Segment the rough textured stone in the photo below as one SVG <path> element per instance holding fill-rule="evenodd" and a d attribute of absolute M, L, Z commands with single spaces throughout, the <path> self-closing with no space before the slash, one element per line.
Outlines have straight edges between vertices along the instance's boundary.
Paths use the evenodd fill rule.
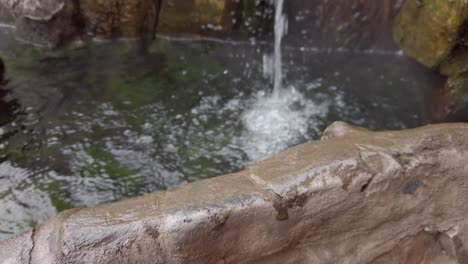
<path fill-rule="evenodd" d="M 460 47 L 452 52 L 442 63 L 439 67 L 438 72 L 445 76 L 456 76 L 468 72 L 468 50 L 464 47 Z"/>
<path fill-rule="evenodd" d="M 16 33 L 19 38 L 27 42 L 34 44 L 51 48 L 57 47 L 68 42 L 70 40 L 80 34 L 80 29 L 78 23 L 75 3 L 71 2 L 68 2 L 64 8 L 60 13 L 56 15 L 50 20 L 33 20 L 27 17 L 20 16 L 16 20 Z"/>
<path fill-rule="evenodd" d="M 160 0 L 86 0 L 81 2 L 81 13 L 86 23 L 87 32 L 93 35 L 108 37 L 115 36 L 134 37 L 148 34 L 149 36 L 153 37 L 155 33 L 158 18 L 159 4 Z"/>
<path fill-rule="evenodd" d="M 0 241 L 0 262 L 3 264 L 28 263 L 30 262 L 31 252 L 33 248 L 33 239 L 34 233 L 33 231 L 29 231 L 15 238 L 15 240 L 9 241 Z"/>
<path fill-rule="evenodd" d="M 236 21 L 236 14 L 235 9 L 236 2 L 231 0 L 167 0 L 162 2 L 158 31 L 162 33 L 169 34 L 203 35 L 208 34 L 217 34 L 223 32 L 230 32 L 238 21 Z"/>
<path fill-rule="evenodd" d="M 16 28 L 16 33 L 18 38 L 37 45 L 51 47 L 56 47 L 77 35 L 79 32 L 79 22 L 77 8 L 79 1 L 73 0 L 66 1 L 62 0 L 0 0 L 0 4 L 5 8 L 13 15 Z"/>
<path fill-rule="evenodd" d="M 274 12 L 271 0 L 169 0 L 165 1 L 153 0 L 68 0 L 0 0 L 0 4 L 19 17 L 28 18 L 28 23 L 21 21 L 23 30 L 33 34 L 37 31 L 47 35 L 38 22 L 43 20 L 44 28 L 50 28 L 52 37 L 56 35 L 56 31 L 63 31 L 62 24 L 74 30 L 83 26 L 89 35 L 101 37 L 132 37 L 146 34 L 153 35 L 158 23 L 160 33 L 173 35 L 210 36 L 218 36 L 234 38 L 272 34 Z M 314 45 L 334 46 L 354 48 L 366 48 L 387 45 L 390 25 L 400 5 L 401 0 L 385 0 L 381 1 L 367 0 L 340 1 L 316 0 L 306 1 L 292 0 L 285 3 L 291 25 L 288 39 Z M 0 18 L 6 17 L 5 13 L 0 7 Z M 73 20 L 74 25 L 70 25 L 66 18 Z M 157 17 L 161 5 L 161 20 Z M 38 37 L 30 37 L 32 42 Z M 74 7 L 72 11 L 67 6 Z M 60 20 L 55 24 L 53 20 Z"/>
<path fill-rule="evenodd" d="M 129 1 L 121 0 L 112 0 L 108 1 L 100 0 L 88 0 L 84 1 L 72 0 L 67 1 L 61 0 L 0 0 L 0 3 L 3 7 L 3 13 L 8 12 L 14 14 L 17 34 L 19 38 L 31 43 L 51 47 L 56 47 L 75 37 L 80 36 L 85 32 L 92 36 L 103 37 L 137 37 L 144 36 L 152 39 L 155 33 L 158 18 L 159 4 L 159 0 L 133 0 Z"/>
<path fill-rule="evenodd" d="M 292 41 L 305 46 L 310 45 L 315 47 L 319 46 L 340 48 L 361 49 L 377 48 L 382 49 L 396 49 L 395 45 L 392 38 L 392 26 L 396 15 L 401 6 L 401 0 L 332 0 L 310 0 L 306 1 L 302 0 L 289 0 L 285 3 L 288 16 L 289 24 L 288 36 L 286 36 L 286 41 Z"/>
<path fill-rule="evenodd" d="M 338 122 L 326 130 L 326 140 L 308 143 L 291 149 L 275 157 L 252 166 L 238 173 L 189 184 L 175 189 L 121 202 L 65 212 L 38 227 L 30 237 L 26 234 L 0 244 L 0 262 L 13 261 L 17 263 L 283 263 L 435 263 L 466 263 L 468 235 L 468 165 L 468 124 L 452 124 L 429 126 L 418 129 L 394 132 L 370 132 Z M 30 262 L 23 256 L 23 251 L 30 256 Z"/>
<path fill-rule="evenodd" d="M 33 20 L 42 20 L 47 21 L 53 18 L 57 14 L 64 8 L 66 4 L 66 0 L 0 0 L 0 3 L 13 12 L 17 16 L 23 16 Z"/>
<path fill-rule="evenodd" d="M 3 61 L 1 57 L 0 60 L 0 87 L 3 83 L 5 78 L 5 66 Z"/>
<path fill-rule="evenodd" d="M 10 26 L 14 24 L 14 18 L 9 9 L 8 9 L 0 3 L 0 25 L 4 26 L 6 25 Z"/>
<path fill-rule="evenodd" d="M 396 20 L 394 28 L 394 38 L 401 48 L 410 56 L 414 58 L 424 65 L 432 68 L 437 66 L 449 55 L 456 44 L 459 37 L 460 29 L 467 17 L 468 3 L 464 0 L 455 0 L 451 1 L 443 0 L 406 0 Z"/>
<path fill-rule="evenodd" d="M 28 42 L 41 45 L 54 47 L 59 45 L 72 37 L 83 36 L 83 32 L 92 37 L 140 37 L 153 38 L 157 30 L 165 34 L 178 35 L 191 35 L 226 36 L 228 32 L 230 37 L 257 35 L 262 34 L 266 28 L 272 29 L 272 21 L 273 11 L 269 0 L 242 1 L 224 0 L 169 0 L 165 1 L 155 0 L 67 0 L 0 0 L 0 18 L 16 25 L 19 37 Z M 11 13 L 15 19 L 9 18 Z"/>
<path fill-rule="evenodd" d="M 433 115 L 436 120 L 461 121 L 468 122 L 468 73 L 463 73 L 465 74 L 456 75 L 449 78 L 446 83 L 444 87 L 439 91 L 437 93 L 433 107 Z"/>

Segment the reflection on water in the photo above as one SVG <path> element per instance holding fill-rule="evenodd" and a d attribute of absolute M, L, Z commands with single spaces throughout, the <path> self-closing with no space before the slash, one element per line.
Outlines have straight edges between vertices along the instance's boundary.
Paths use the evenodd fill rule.
<path fill-rule="evenodd" d="M 43 52 L 15 43 L 6 33 L 1 34 L 0 54 L 7 62 L 11 93 L 21 106 L 20 110 L 1 112 L 0 117 L 4 120 L 0 130 L 0 238 L 4 238 L 35 225 L 59 211 L 80 206 L 88 206 L 135 196 L 238 170 L 256 160 L 268 157 L 290 146 L 318 138 L 325 127 L 335 120 L 343 120 L 375 129 L 414 127 L 426 122 L 422 95 L 426 82 L 410 71 L 412 64 L 398 54 L 337 52 L 287 47 L 284 53 L 285 88 L 277 98 L 270 98 L 271 85 L 262 75 L 262 54 L 272 47 L 237 43 L 189 42 L 158 40 L 144 56 L 136 55 L 130 42 L 106 43 L 59 52 Z"/>

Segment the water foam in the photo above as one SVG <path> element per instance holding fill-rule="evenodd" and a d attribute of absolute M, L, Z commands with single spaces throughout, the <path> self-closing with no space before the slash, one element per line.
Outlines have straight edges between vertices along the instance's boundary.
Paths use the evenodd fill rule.
<path fill-rule="evenodd" d="M 311 108 L 313 104 L 307 101 L 302 94 L 292 87 L 286 90 L 283 86 L 282 55 L 281 50 L 282 40 L 287 32 L 287 19 L 283 12 L 284 0 L 275 0 L 275 31 L 274 52 L 273 57 L 266 55 L 263 58 L 263 70 L 266 77 L 270 77 L 273 82 L 273 93 L 260 92 L 257 94 L 256 101 L 251 108 L 243 114 L 242 119 L 245 128 L 243 149 L 252 161 L 261 160 L 266 158 L 287 148 L 303 139 L 307 136 L 308 126 L 308 121 L 314 112 Z"/>
<path fill-rule="evenodd" d="M 241 115 L 242 120 L 244 127 L 242 146 L 243 151 L 246 153 L 251 161 L 256 161 L 265 159 L 281 151 L 306 139 L 309 139 L 308 134 L 309 122 L 313 121 L 313 116 L 320 116 L 323 111 L 328 108 L 322 105 L 319 105 L 307 99 L 298 91 L 293 87 L 284 90 L 284 88 L 273 94 L 267 93 L 263 91 L 257 94 L 253 105 Z"/>

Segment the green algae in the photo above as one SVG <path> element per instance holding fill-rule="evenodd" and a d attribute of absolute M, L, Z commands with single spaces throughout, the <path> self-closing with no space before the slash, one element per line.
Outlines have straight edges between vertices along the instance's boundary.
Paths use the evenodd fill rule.
<path fill-rule="evenodd" d="M 448 86 L 450 90 L 452 106 L 451 108 L 453 113 L 454 112 L 461 111 L 461 110 L 466 109 L 468 108 L 468 76 L 467 74 L 463 74 L 453 78 L 450 78 L 448 82 Z"/>
<path fill-rule="evenodd" d="M 456 45 L 459 38 L 459 33 L 468 16 L 468 7 L 464 0 L 455 0 L 451 1 L 441 0 L 435 0 L 433 1 L 423 1 L 421 5 L 416 1 L 406 1 L 399 13 L 396 19 L 394 27 L 394 38 L 398 44 L 405 52 L 409 56 L 414 58 L 422 64 L 430 68 L 436 67 L 449 56 L 453 49 Z"/>
<path fill-rule="evenodd" d="M 20 127 L 12 128 L 12 132 L 2 136 L 0 154 L 1 160 L 8 160 L 20 167 L 30 169 L 37 180 L 36 184 L 38 188 L 49 195 L 52 205 L 59 211 L 67 210 L 82 205 L 73 199 L 67 182 L 48 180 L 48 176 L 41 173 L 44 168 L 52 169 L 61 175 L 71 175 L 82 178 L 109 179 L 120 194 L 116 194 L 115 199 L 137 195 L 148 188 L 148 176 L 138 168 L 124 164 L 113 155 L 102 143 L 128 131 L 138 134 L 144 133 L 144 125 L 153 118 L 156 110 L 152 106 L 174 101 L 170 112 L 160 114 L 162 119 L 171 118 L 190 111 L 201 97 L 197 89 L 206 73 L 221 74 L 224 68 L 217 60 L 204 54 L 191 51 L 183 52 L 184 60 L 180 59 L 180 48 L 173 46 L 169 41 L 158 40 L 143 54 L 138 54 L 132 43 L 116 43 L 110 46 L 97 44 L 84 47 L 64 49 L 60 51 L 46 51 L 34 48 L 19 50 L 10 50 L 7 55 L 3 54 L 8 65 L 9 74 L 20 87 L 28 81 L 54 78 L 64 67 L 69 68 L 65 74 L 66 78 L 80 83 L 82 87 L 68 87 L 60 93 L 74 93 L 73 103 L 64 103 L 55 112 L 56 105 L 47 106 L 40 122 L 30 127 Z M 183 157 L 193 156 L 197 158 L 183 165 L 188 167 L 187 172 L 192 171 L 194 175 L 212 176 L 217 173 L 209 169 L 211 161 L 203 157 L 203 146 L 209 139 L 203 137 L 196 139 L 192 137 L 187 139 L 198 143 L 186 150 L 183 146 L 175 146 L 182 151 L 186 151 Z M 69 164 L 78 158 L 74 152 L 65 155 L 62 150 L 76 147 L 84 145 L 84 153 L 91 158 L 91 163 L 84 163 L 73 170 Z M 107 117 L 102 115 L 99 102 L 105 102 L 116 115 Z M 160 127 L 161 131 L 151 133 L 153 137 L 161 137 L 169 128 Z M 221 121 L 210 121 L 204 129 L 214 129 Z M 55 141 L 52 145 L 48 141 L 50 130 L 60 129 L 54 133 Z M 90 123 L 90 129 L 84 129 L 84 125 Z M 21 123 L 24 117 L 19 116 L 17 122 Z M 177 98 L 171 98 L 173 94 L 179 94 Z M 219 144 L 226 144 L 226 139 Z"/>

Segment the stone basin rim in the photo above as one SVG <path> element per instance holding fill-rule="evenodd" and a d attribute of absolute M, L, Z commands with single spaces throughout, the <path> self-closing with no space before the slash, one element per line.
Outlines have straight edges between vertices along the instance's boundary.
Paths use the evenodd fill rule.
<path fill-rule="evenodd" d="M 466 240 L 467 236 L 468 167 L 462 163 L 468 158 L 468 124 L 457 123 L 427 126 L 410 130 L 373 132 L 337 121 L 325 131 L 323 140 L 311 142 L 292 148 L 276 156 L 253 165 L 240 172 L 192 183 L 169 190 L 118 202 L 63 212 L 35 229 L 12 239 L 0 242 L 0 262 L 5 263 L 205 263 L 311 263 L 303 260 L 325 263 L 331 259 L 347 257 L 351 262 L 370 263 L 376 259 L 405 256 L 404 248 L 399 248 L 400 243 L 419 248 L 422 242 L 426 247 L 424 254 L 437 254 L 437 259 L 444 258 L 460 261 L 458 255 L 467 253 Z M 346 243 L 345 237 L 350 235 L 367 250 L 351 251 L 355 243 Z M 458 243 L 451 254 L 444 255 L 430 241 L 447 248 Z M 385 239 L 385 246 L 378 246 L 363 239 Z M 306 249 L 322 252 L 332 251 L 336 254 L 308 255 Z M 321 247 L 330 239 L 336 240 L 336 249 Z M 251 241 L 251 246 L 245 247 L 246 241 Z M 361 217 L 363 212 L 367 212 L 368 217 Z M 296 262 L 283 262 L 292 258 Z M 387 209 L 381 212 L 380 205 Z"/>

